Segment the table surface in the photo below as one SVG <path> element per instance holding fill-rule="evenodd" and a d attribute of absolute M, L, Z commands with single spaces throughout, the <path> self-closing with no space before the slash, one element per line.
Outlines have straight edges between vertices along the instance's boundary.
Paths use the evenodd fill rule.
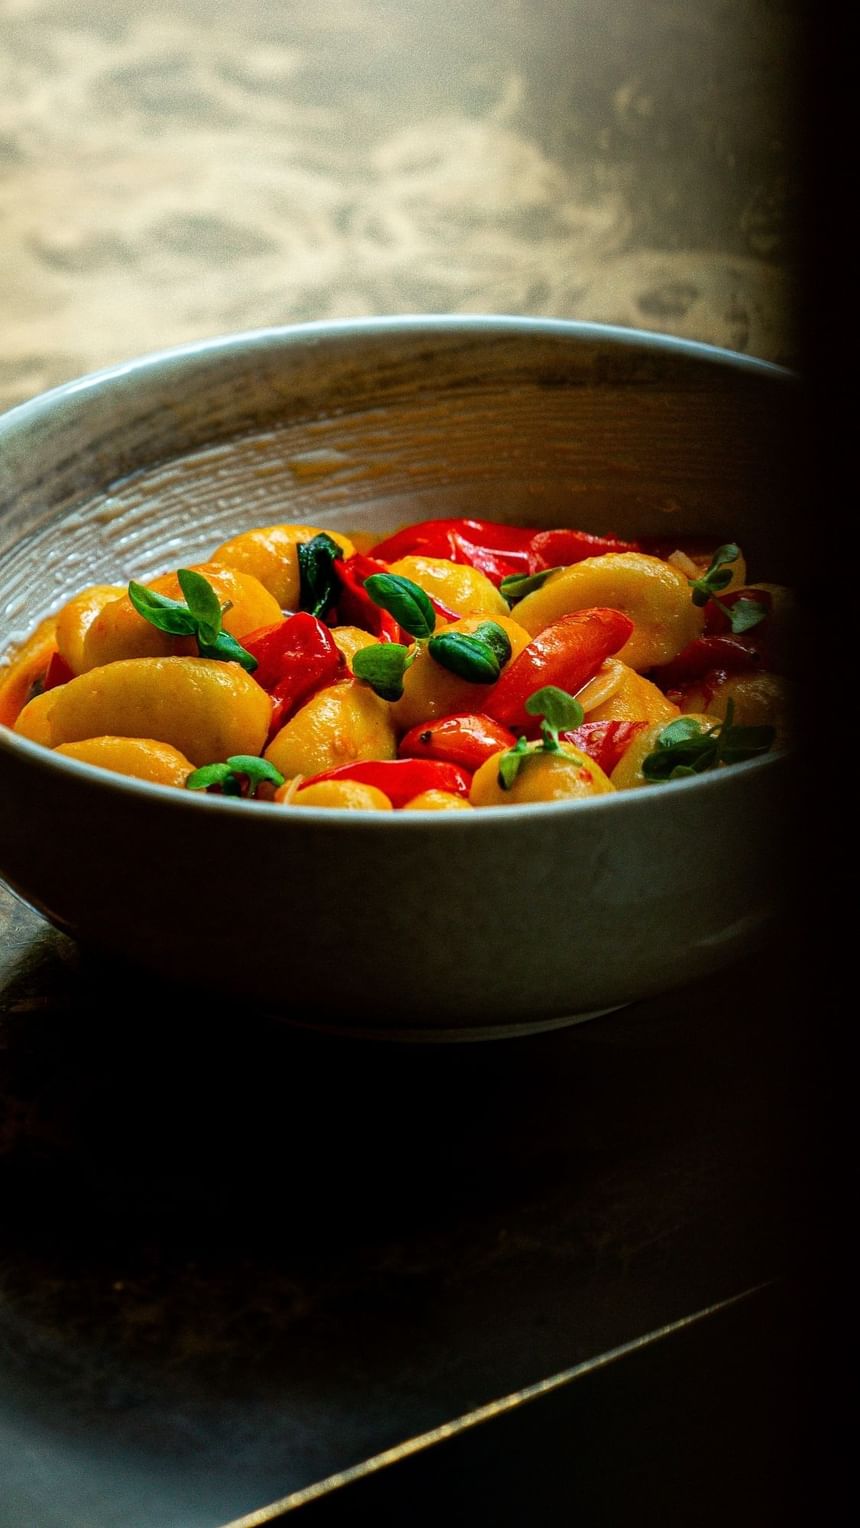
<path fill-rule="evenodd" d="M 161 988 L 130 1018 L 140 975 L 93 962 L 1 888 L 0 1336 L 5 1377 L 0 1395 L 0 1522 L 19 1528 L 211 1528 L 438 1423 L 784 1271 L 793 1246 L 786 1180 L 797 1102 L 789 987 L 773 952 L 699 990 L 676 993 L 577 1028 L 496 1045 L 415 1050 L 308 1035 L 261 1016 L 188 1012 Z M 785 0 L 472 0 L 435 8 L 420 0 L 318 0 L 312 5 L 186 0 L 157 9 L 119 0 L 7 0 L 0 23 L 1 406 L 134 354 L 227 331 L 313 319 L 397 312 L 521 313 L 614 322 L 679 334 L 791 364 L 796 358 L 792 308 L 798 190 L 789 124 L 795 7 Z"/>

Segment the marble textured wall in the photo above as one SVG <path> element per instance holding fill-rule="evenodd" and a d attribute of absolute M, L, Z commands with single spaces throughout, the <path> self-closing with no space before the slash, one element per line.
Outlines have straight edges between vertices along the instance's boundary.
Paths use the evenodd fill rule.
<path fill-rule="evenodd" d="M 797 191 L 789 124 L 795 8 L 789 0 L 371 0 L 243 0 L 188 0 L 144 6 L 120 0 L 0 0 L 0 405 L 7 406 L 83 372 L 154 349 L 222 332 L 321 318 L 408 311 L 524 313 L 608 321 L 678 333 L 779 360 L 792 360 L 790 211 Z"/>

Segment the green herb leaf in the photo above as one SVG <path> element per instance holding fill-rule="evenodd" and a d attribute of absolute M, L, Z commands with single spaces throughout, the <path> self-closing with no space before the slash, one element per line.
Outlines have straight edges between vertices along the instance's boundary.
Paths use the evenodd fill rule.
<path fill-rule="evenodd" d="M 503 628 L 496 622 L 490 620 L 481 623 L 471 635 L 491 648 L 497 659 L 500 669 L 510 660 L 512 653 L 512 646 L 508 635 Z"/>
<path fill-rule="evenodd" d="M 185 604 L 168 598 L 132 580 L 128 586 L 128 594 L 133 607 L 149 624 L 171 635 L 196 635 L 197 623 L 193 615 Z"/>
<path fill-rule="evenodd" d="M 356 652 L 352 660 L 352 669 L 355 676 L 367 683 L 380 698 L 389 701 L 399 700 L 403 694 L 403 675 L 418 654 L 402 644 L 394 643 L 380 643 L 365 647 Z"/>
<path fill-rule="evenodd" d="M 499 678 L 500 666 L 496 653 L 488 643 L 474 636 L 459 632 L 446 632 L 429 640 L 428 647 L 429 654 L 439 665 L 469 682 L 481 684 L 492 684 Z"/>
<path fill-rule="evenodd" d="M 374 603 L 389 612 L 403 629 L 416 638 L 428 638 L 435 629 L 436 615 L 431 602 L 425 591 L 412 581 L 399 575 L 385 573 L 370 575 L 364 582 L 364 589 Z"/>
<path fill-rule="evenodd" d="M 741 549 L 737 544 L 729 543 L 718 548 L 714 554 L 711 564 L 704 575 L 697 579 L 688 579 L 692 592 L 692 599 L 694 604 L 700 607 L 706 605 L 715 594 L 726 588 L 731 581 L 732 575 L 731 569 L 728 565 L 736 562 L 741 557 Z"/>
<path fill-rule="evenodd" d="M 722 606 L 729 616 L 732 632 L 737 635 L 754 627 L 767 617 L 769 611 L 765 603 L 745 596 L 738 599 L 729 607 Z"/>
<path fill-rule="evenodd" d="M 268 761 L 257 756 L 236 755 L 229 758 L 225 761 L 204 766 L 194 771 L 186 778 L 185 788 L 192 790 L 207 790 L 213 787 L 219 787 L 223 795 L 254 797 L 260 784 L 265 781 L 277 787 L 284 783 L 284 776 Z"/>
<path fill-rule="evenodd" d="M 574 730 L 582 724 L 584 717 L 583 707 L 573 696 L 555 685 L 547 685 L 532 693 L 524 703 L 524 709 L 531 715 L 542 716 L 548 728 L 555 732 Z"/>
<path fill-rule="evenodd" d="M 334 562 L 343 558 L 343 549 L 327 534 L 321 533 L 306 542 L 298 544 L 297 550 L 300 580 L 300 608 L 321 619 L 336 601 L 339 588 L 339 582 L 333 566 Z"/>
<path fill-rule="evenodd" d="M 531 575 L 509 575 L 502 580 L 499 586 L 500 592 L 509 604 L 513 604 L 541 587 L 552 574 L 562 571 L 562 566 L 542 570 Z"/>
<path fill-rule="evenodd" d="M 204 576 L 189 569 L 178 569 L 177 578 L 188 608 L 200 626 L 210 626 L 216 633 L 221 629 L 222 611 L 220 603 L 213 587 Z"/>
<path fill-rule="evenodd" d="M 222 608 L 213 587 L 204 576 L 187 569 L 180 569 L 177 576 L 187 603 L 175 601 L 133 581 L 128 586 L 129 597 L 136 611 L 157 629 L 176 636 L 196 636 L 200 656 L 238 662 L 250 674 L 258 667 L 258 662 L 234 637 L 222 630 Z M 229 601 L 224 609 L 231 609 Z"/>
<path fill-rule="evenodd" d="M 662 782 L 701 773 L 719 765 L 745 761 L 769 751 L 775 739 L 775 728 L 768 726 L 734 726 L 734 706 L 731 698 L 727 704 L 725 719 L 711 728 L 690 718 L 680 718 L 667 726 L 657 738 L 655 748 L 642 762 L 643 778 L 653 782 Z"/>
<path fill-rule="evenodd" d="M 215 785 L 223 786 L 234 773 L 228 763 L 214 763 L 199 768 L 188 775 L 185 781 L 185 788 L 191 790 L 206 790 Z"/>
<path fill-rule="evenodd" d="M 507 751 L 499 758 L 497 778 L 499 787 L 504 790 L 511 789 L 527 756 L 535 751 L 534 746 L 529 744 L 524 737 L 520 737 L 514 748 Z"/>
<path fill-rule="evenodd" d="M 222 631 L 218 632 L 214 641 L 206 640 L 203 635 L 198 629 L 197 639 L 200 656 L 218 659 L 222 661 L 236 661 L 249 673 L 253 673 L 258 666 L 258 661 L 229 633 Z"/>

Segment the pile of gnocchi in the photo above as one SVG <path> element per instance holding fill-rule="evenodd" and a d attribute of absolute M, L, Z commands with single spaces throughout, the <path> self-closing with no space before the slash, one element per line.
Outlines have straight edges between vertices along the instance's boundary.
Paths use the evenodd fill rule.
<path fill-rule="evenodd" d="M 143 582 L 87 587 L 45 620 L 0 668 L 0 723 L 60 756 L 183 791 L 306 807 L 375 811 L 469 811 L 491 806 L 583 799 L 632 788 L 654 787 L 763 754 L 786 743 L 790 733 L 793 602 L 788 588 L 749 580 L 741 547 L 693 541 L 624 540 L 566 528 L 543 530 L 466 518 L 410 524 L 384 540 L 285 523 L 243 531 L 215 549 L 208 561 Z"/>

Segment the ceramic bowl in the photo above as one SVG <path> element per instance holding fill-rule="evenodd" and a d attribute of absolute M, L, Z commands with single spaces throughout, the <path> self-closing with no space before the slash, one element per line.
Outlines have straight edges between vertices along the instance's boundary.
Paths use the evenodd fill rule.
<path fill-rule="evenodd" d="M 0 418 L 0 649 L 5 651 L 41 617 L 89 582 L 119 582 L 199 559 L 238 529 L 281 520 L 386 530 L 411 519 L 462 514 L 631 534 L 674 530 L 740 541 L 759 578 L 785 577 L 781 525 L 789 484 L 795 384 L 781 369 L 731 353 L 634 331 L 525 319 L 415 318 L 312 325 L 224 338 L 138 360 L 60 388 Z M 14 890 L 62 929 L 161 975 L 276 1007 L 296 1020 L 346 1028 L 460 1034 L 548 1024 L 610 1008 L 707 974 L 753 946 L 776 914 L 785 757 L 771 756 L 697 779 L 587 801 L 454 814 L 375 814 L 243 804 L 136 782 L 57 756 L 2 729 L 0 744 L 0 871 Z"/>

